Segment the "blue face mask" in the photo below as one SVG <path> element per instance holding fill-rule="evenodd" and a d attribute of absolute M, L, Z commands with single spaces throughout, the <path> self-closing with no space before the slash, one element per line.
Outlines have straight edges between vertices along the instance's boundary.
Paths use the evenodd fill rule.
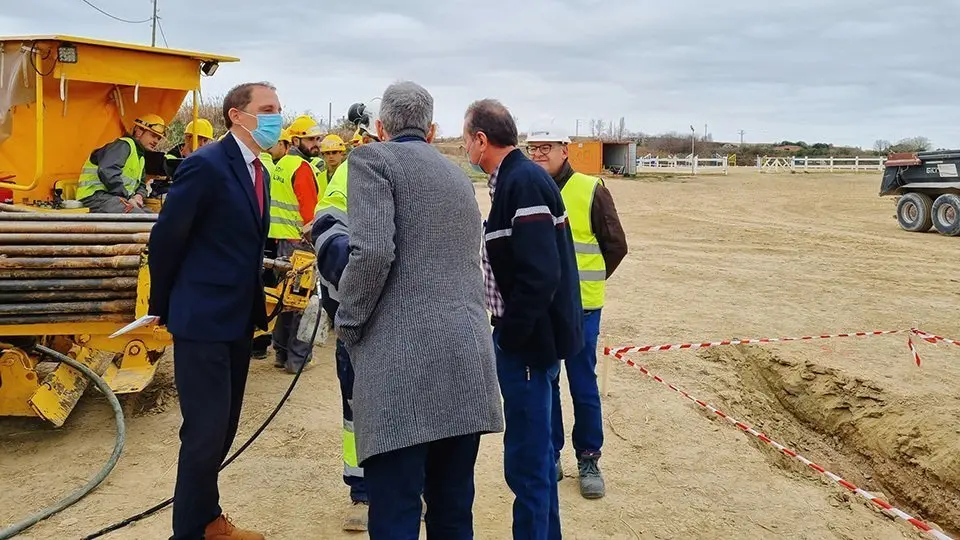
<path fill-rule="evenodd" d="M 471 147 L 467 146 L 466 150 L 468 162 L 474 171 L 483 174 L 488 174 L 484 170 L 479 164 L 473 162 L 470 156 L 470 148 Z M 482 150 L 480 155 L 479 160 L 482 160 L 483 153 Z"/>
<path fill-rule="evenodd" d="M 257 129 L 250 130 L 244 126 L 240 125 L 249 132 L 258 146 L 265 151 L 278 143 L 281 134 L 282 126 L 282 114 L 264 113 L 254 115 L 243 111 L 239 111 L 244 114 L 257 118 Z"/>

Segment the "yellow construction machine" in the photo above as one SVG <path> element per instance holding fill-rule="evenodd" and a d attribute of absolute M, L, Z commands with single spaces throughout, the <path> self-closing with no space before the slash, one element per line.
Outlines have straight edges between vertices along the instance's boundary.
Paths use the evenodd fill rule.
<path fill-rule="evenodd" d="M 149 289 L 146 246 L 156 214 L 91 214 L 73 200 L 82 164 L 94 149 L 127 133 L 139 114 L 157 113 L 168 123 L 191 92 L 196 122 L 201 75 L 212 76 L 220 63 L 237 61 L 231 57 L 64 36 L 0 37 L 0 416 L 36 416 L 61 427 L 87 386 L 87 378 L 63 363 L 45 371 L 33 346 L 42 345 L 67 355 L 93 369 L 118 394 L 139 392 L 152 380 L 161 354 L 173 341 L 163 327 L 145 326 L 112 339 L 108 336 L 147 312 Z M 303 309 L 314 286 L 314 255 L 297 251 L 289 261 L 265 261 L 265 265 L 284 274 L 278 287 L 267 289 L 268 310 Z"/>

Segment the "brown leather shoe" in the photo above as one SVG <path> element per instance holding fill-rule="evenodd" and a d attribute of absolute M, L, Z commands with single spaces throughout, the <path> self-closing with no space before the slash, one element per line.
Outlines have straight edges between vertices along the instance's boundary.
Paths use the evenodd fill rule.
<path fill-rule="evenodd" d="M 227 515 L 223 514 L 205 527 L 204 540 L 266 540 L 262 534 L 237 528 L 232 523 Z"/>

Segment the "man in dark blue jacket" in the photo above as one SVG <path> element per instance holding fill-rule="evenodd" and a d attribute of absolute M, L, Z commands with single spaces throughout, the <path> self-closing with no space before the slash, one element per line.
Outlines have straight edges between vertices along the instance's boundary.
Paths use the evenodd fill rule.
<path fill-rule="evenodd" d="M 224 117 L 230 133 L 221 142 L 201 148 L 181 163 L 149 241 L 149 265 L 151 277 L 150 314 L 158 316 L 174 338 L 175 379 L 183 419 L 173 513 L 173 540 L 263 540 L 262 534 L 237 529 L 226 519 L 219 504 L 218 471 L 231 446 L 237 430 L 249 364 L 254 326 L 266 330 L 267 320 L 261 274 L 264 244 L 269 224 L 269 174 L 257 155 L 278 142 L 280 105 L 274 88 L 264 82 L 237 86 L 224 98 Z"/>
<path fill-rule="evenodd" d="M 515 539 L 557 539 L 561 538 L 554 453 L 551 434 L 552 381 L 559 373 L 559 360 L 578 352 L 583 347 L 582 314 L 578 273 L 572 236 L 559 189 L 551 177 L 516 148 L 519 133 L 507 108 L 495 100 L 483 100 L 473 103 L 466 112 L 463 133 L 469 163 L 487 173 L 492 205 L 485 227 L 484 264 L 486 302 L 494 329 L 493 336 L 506 423 L 504 461 L 506 481 L 515 495 L 513 533 Z"/>

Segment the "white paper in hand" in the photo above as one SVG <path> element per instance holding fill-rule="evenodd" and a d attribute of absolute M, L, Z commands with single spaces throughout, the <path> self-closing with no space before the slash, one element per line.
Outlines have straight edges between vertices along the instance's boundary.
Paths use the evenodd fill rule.
<path fill-rule="evenodd" d="M 141 317 L 110 335 L 109 338 L 114 338 L 127 333 L 141 327 L 150 325 L 160 321 L 158 316 L 147 315 L 142 317 Z"/>

